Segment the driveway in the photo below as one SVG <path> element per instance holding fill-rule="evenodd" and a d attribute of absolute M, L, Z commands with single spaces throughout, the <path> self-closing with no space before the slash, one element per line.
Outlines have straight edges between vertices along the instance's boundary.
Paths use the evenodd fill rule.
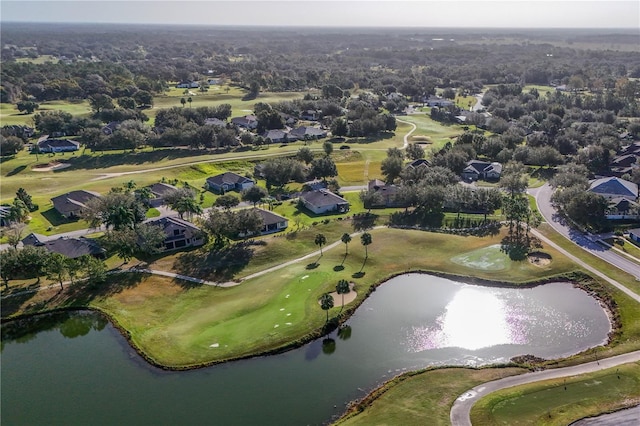
<path fill-rule="evenodd" d="M 640 265 L 624 256 L 619 254 L 606 245 L 597 242 L 597 238 L 582 233 L 566 225 L 561 217 L 556 212 L 551 203 L 551 197 L 553 190 L 549 184 L 546 184 L 541 187 L 531 189 L 527 192 L 535 197 L 539 210 L 545 221 L 559 233 L 586 251 L 613 265 L 640 280 Z"/>

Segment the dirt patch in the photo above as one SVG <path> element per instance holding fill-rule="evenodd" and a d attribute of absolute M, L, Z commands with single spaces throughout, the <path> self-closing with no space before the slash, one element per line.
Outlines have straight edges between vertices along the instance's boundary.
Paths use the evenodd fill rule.
<path fill-rule="evenodd" d="M 46 164 L 39 164 L 32 166 L 32 170 L 34 171 L 41 172 L 45 172 L 63 169 L 71 166 L 71 164 L 67 163 L 58 162 L 54 161 Z"/>
<path fill-rule="evenodd" d="M 543 267 L 548 265 L 551 263 L 552 259 L 551 255 L 548 254 L 543 252 L 531 252 L 533 253 L 529 253 L 527 257 L 529 262 L 537 266 Z"/>

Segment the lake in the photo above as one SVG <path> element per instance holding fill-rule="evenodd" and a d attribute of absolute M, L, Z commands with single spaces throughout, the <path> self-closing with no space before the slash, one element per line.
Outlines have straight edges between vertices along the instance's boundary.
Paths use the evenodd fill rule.
<path fill-rule="evenodd" d="M 466 284 L 424 274 L 407 274 L 392 279 L 378 288 L 361 306 L 341 331 L 284 354 L 239 361 L 187 372 L 166 372 L 146 364 L 103 316 L 88 312 L 42 316 L 30 321 L 34 331 L 18 336 L 12 328 L 16 325 L 3 326 L 1 418 L 3 425 L 148 424 L 292 425 L 323 424 L 343 412 L 348 402 L 364 396 L 377 385 L 402 372 L 434 365 L 480 365 L 507 361 L 513 356 L 527 354 L 545 358 L 559 358 L 605 343 L 610 326 L 606 313 L 595 299 L 568 283 L 553 283 L 528 289 L 485 287 Z"/>

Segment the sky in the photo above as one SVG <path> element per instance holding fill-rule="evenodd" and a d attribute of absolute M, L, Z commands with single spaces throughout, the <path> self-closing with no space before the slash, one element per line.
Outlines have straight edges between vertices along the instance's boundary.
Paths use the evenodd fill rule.
<path fill-rule="evenodd" d="M 392 0 L 380 1 L 358 0 L 341 1 L 333 0 L 272 0 L 198 1 L 84 0 L 67 1 L 51 0 L 0 0 L 0 22 L 40 22 L 123 23 L 268 26 L 365 27 L 399 27 L 534 28 L 631 28 L 640 29 L 640 1 L 596 0 L 592 1 L 572 0 L 547 1 L 543 0 L 511 0 L 507 1 L 475 0 Z"/>

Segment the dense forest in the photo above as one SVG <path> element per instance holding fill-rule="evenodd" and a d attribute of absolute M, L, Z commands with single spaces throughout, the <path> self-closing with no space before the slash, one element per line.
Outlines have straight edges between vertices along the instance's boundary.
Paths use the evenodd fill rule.
<path fill-rule="evenodd" d="M 72 136 L 92 150 L 187 146 L 192 149 L 224 148 L 269 143 L 274 131 L 311 114 L 315 122 L 335 136 L 366 137 L 396 130 L 395 114 L 403 114 L 410 104 L 425 105 L 433 94 L 449 100 L 459 96 L 482 95 L 482 110 L 468 111 L 452 103 L 432 107 L 428 112 L 435 121 L 464 123 L 465 132 L 443 148 L 427 154 L 433 165 L 459 175 L 471 159 L 510 164 L 509 170 L 518 170 L 517 164 L 544 167 L 564 166 L 563 170 L 584 188 L 588 178 L 607 173 L 640 184 L 640 167 L 613 167 L 616 156 L 630 152 L 628 146 L 640 136 L 640 51 L 637 32 L 630 30 L 527 30 L 303 29 L 230 28 L 164 26 L 3 24 L 2 30 L 2 60 L 0 102 L 15 104 L 20 111 L 33 114 L 36 133 Z M 181 100 L 183 107 L 159 110 L 152 128 L 144 111 L 153 105 L 155 98 L 180 82 L 203 91 L 217 80 L 245 89 L 247 96 L 255 98 L 259 92 L 303 92 L 304 98 L 270 104 L 258 102 L 251 117 L 257 121 L 250 132 L 227 120 L 231 117 L 231 106 L 183 108 L 191 98 Z M 93 112 L 90 117 L 78 117 L 62 111 L 37 111 L 39 101 L 88 99 Z M 2 129 L 2 155 L 17 152 L 30 135 L 17 126 Z M 393 152 L 382 166 L 387 182 L 416 182 L 414 177 L 400 176 L 401 162 Z M 560 210 L 571 200 L 556 197 Z M 607 205 L 600 201 L 598 218 L 602 218 Z M 599 225 L 587 217 L 585 225 Z M 543 94 L 535 86 L 549 88 Z"/>

